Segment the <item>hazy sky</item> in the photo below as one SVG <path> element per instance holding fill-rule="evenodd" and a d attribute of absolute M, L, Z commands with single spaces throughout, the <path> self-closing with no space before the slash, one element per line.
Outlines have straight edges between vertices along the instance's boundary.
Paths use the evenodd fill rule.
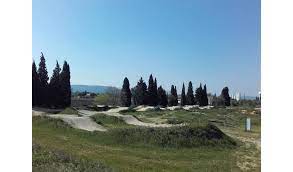
<path fill-rule="evenodd" d="M 48 71 L 51 75 L 57 59 L 61 64 L 65 59 L 69 62 L 71 69 L 71 84 L 105 85 L 121 87 L 125 75 L 129 78 L 131 86 L 134 86 L 141 76 L 147 81 L 151 73 L 157 77 L 158 85 L 162 85 L 165 89 L 170 90 L 171 83 L 176 85 L 180 94 L 182 82 L 192 81 L 195 87 L 201 82 L 207 84 L 208 91 L 219 94 L 223 86 L 228 86 L 231 93 L 238 91 L 247 95 L 256 96 L 260 88 L 260 0 L 33 0 L 33 44 L 32 55 L 38 65 L 40 52 L 43 52 L 47 62 Z"/>

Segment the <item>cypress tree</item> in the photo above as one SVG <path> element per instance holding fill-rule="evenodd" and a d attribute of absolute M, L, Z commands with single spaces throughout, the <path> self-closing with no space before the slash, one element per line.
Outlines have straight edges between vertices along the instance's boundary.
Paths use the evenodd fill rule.
<path fill-rule="evenodd" d="M 39 82 L 40 80 L 39 89 L 39 105 L 47 105 L 49 104 L 48 99 L 48 93 L 47 95 L 48 89 L 48 81 L 49 79 L 47 70 L 46 66 L 46 62 L 43 53 L 41 53 L 39 66 L 38 70 Z"/>
<path fill-rule="evenodd" d="M 173 85 L 171 87 L 171 95 L 169 97 L 169 105 L 172 106 L 177 106 L 178 104 L 178 99 L 176 87 Z"/>
<path fill-rule="evenodd" d="M 70 75 L 70 69 L 69 65 L 65 60 L 62 68 L 62 72 L 60 74 L 60 103 L 61 101 L 60 106 L 65 107 L 67 107 L 71 105 L 71 94 Z"/>
<path fill-rule="evenodd" d="M 181 105 L 182 106 L 186 105 L 186 98 L 185 91 L 185 87 L 184 83 L 183 83 L 181 95 L 181 103 L 180 101 Z"/>
<path fill-rule="evenodd" d="M 53 71 L 52 77 L 50 79 L 49 87 L 49 91 L 50 95 L 49 96 L 50 104 L 55 107 L 59 107 L 62 103 L 61 96 L 61 91 L 60 74 L 61 70 L 57 60 L 55 69 Z"/>
<path fill-rule="evenodd" d="M 196 89 L 195 96 L 196 101 L 199 106 L 203 106 L 203 91 L 201 83 L 200 86 Z"/>
<path fill-rule="evenodd" d="M 168 103 L 166 91 L 162 88 L 162 87 L 161 85 L 158 89 L 158 105 L 163 106 L 161 107 L 166 107 Z"/>
<path fill-rule="evenodd" d="M 154 85 L 154 89 L 153 87 L 154 91 L 154 105 L 157 106 L 158 104 L 158 89 L 157 84 L 157 80 L 155 77 Z"/>
<path fill-rule="evenodd" d="M 154 82 L 152 74 L 151 74 L 149 78 L 149 83 L 147 93 L 148 91 L 148 105 L 152 106 L 156 106 L 157 104 L 157 94 L 155 82 Z"/>
<path fill-rule="evenodd" d="M 122 106 L 129 107 L 131 104 L 131 94 L 129 81 L 127 77 L 124 78 L 124 79 L 122 88 L 120 98 L 121 96 L 121 102 Z"/>
<path fill-rule="evenodd" d="M 39 88 L 39 84 L 40 84 L 38 75 L 37 70 L 35 63 L 35 61 L 33 61 L 32 66 L 32 106 L 40 105 L 39 104 L 39 91 L 38 93 Z"/>
<path fill-rule="evenodd" d="M 203 105 L 206 106 L 208 105 L 208 98 L 207 91 L 206 84 L 204 85 L 203 94 Z"/>
<path fill-rule="evenodd" d="M 194 97 L 193 90 L 192 82 L 190 81 L 188 85 L 188 88 L 186 98 L 186 105 L 194 105 L 195 103 Z"/>
<path fill-rule="evenodd" d="M 224 105 L 226 106 L 230 106 L 230 99 L 231 99 L 229 95 L 229 91 L 228 87 L 224 87 L 222 90 L 220 97 L 224 100 Z"/>
<path fill-rule="evenodd" d="M 178 104 L 178 100 L 177 89 L 175 85 L 174 94 L 174 98 L 175 96 L 174 103 L 176 107 Z"/>

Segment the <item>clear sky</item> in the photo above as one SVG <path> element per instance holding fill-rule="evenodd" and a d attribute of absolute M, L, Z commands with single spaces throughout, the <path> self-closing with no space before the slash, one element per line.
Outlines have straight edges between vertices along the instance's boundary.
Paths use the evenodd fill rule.
<path fill-rule="evenodd" d="M 33 0 L 33 43 L 32 56 L 38 64 L 40 52 L 43 52 L 47 62 L 47 66 L 50 76 L 57 60 L 62 64 L 65 59 L 69 62 L 71 69 L 71 84 L 104 85 L 122 87 L 123 77 L 127 76 L 130 81 L 131 86 L 134 86 L 141 76 L 147 81 L 151 72 L 157 79 L 159 84 L 169 91 L 171 84 L 177 85 L 177 93 L 181 93 L 181 85 L 191 80 L 195 87 L 201 82 L 207 84 L 208 91 L 218 95 L 224 86 L 229 86 L 230 94 L 237 91 L 247 95 L 256 96 L 260 88 L 260 0 Z"/>

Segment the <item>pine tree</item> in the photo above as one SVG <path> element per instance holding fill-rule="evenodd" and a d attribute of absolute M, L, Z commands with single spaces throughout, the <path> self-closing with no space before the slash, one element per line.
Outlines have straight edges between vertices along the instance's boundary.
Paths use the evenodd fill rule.
<path fill-rule="evenodd" d="M 229 91 L 228 87 L 224 87 L 222 90 L 220 97 L 221 98 L 224 100 L 224 105 L 226 106 L 230 106 L 230 99 L 231 99 L 229 95 Z"/>
<path fill-rule="evenodd" d="M 142 76 L 134 89 L 135 95 L 133 95 L 133 99 L 136 101 L 136 105 L 146 105 L 147 103 L 147 86 L 145 82 L 143 81 Z"/>
<path fill-rule="evenodd" d="M 47 70 L 46 66 L 46 62 L 43 53 L 41 53 L 39 66 L 38 70 L 38 74 L 40 83 L 39 92 L 39 105 L 44 105 L 48 106 L 49 102 L 48 101 L 48 93 L 47 95 L 48 89 L 48 81 L 49 79 Z"/>
<path fill-rule="evenodd" d="M 188 87 L 186 98 L 186 105 L 194 105 L 195 103 L 194 97 L 193 90 L 192 82 L 190 80 Z"/>
<path fill-rule="evenodd" d="M 181 105 L 182 106 L 186 105 L 186 98 L 185 91 L 185 87 L 184 83 L 183 83 L 181 95 L 181 103 L 180 101 Z"/>
<path fill-rule="evenodd" d="M 63 107 L 67 107 L 71 105 L 71 94 L 70 73 L 70 69 L 69 65 L 65 60 L 62 68 L 62 72 L 60 74 L 60 103 L 61 101 L 60 106 Z"/>
<path fill-rule="evenodd" d="M 122 88 L 120 98 L 121 96 L 121 102 L 122 106 L 129 107 L 131 104 L 131 94 L 129 81 L 127 77 L 124 78 L 126 79 L 124 79 Z"/>
<path fill-rule="evenodd" d="M 162 87 L 161 85 L 158 89 L 158 105 L 163 106 L 161 107 L 166 107 L 168 103 L 166 91 L 162 88 Z"/>
<path fill-rule="evenodd" d="M 40 84 L 38 75 L 37 70 L 35 63 L 35 61 L 33 61 L 32 66 L 32 106 L 40 105 L 39 104 L 39 84 Z"/>
<path fill-rule="evenodd" d="M 55 69 L 53 71 L 52 77 L 50 78 L 49 89 L 49 96 L 50 104 L 55 107 L 59 107 L 62 102 L 61 97 L 61 91 L 60 74 L 61 70 L 57 60 Z"/>

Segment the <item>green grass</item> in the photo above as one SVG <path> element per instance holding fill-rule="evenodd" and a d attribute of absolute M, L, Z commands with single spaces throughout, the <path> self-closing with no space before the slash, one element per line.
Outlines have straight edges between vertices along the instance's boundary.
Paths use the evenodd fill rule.
<path fill-rule="evenodd" d="M 86 159 L 91 162 L 99 162 L 118 171 L 201 171 L 241 171 L 237 166 L 234 154 L 237 149 L 217 146 L 215 147 L 210 147 L 206 146 L 189 148 L 185 147 L 178 148 L 174 147 L 162 147 L 155 143 L 149 144 L 138 144 L 143 142 L 135 140 L 128 143 L 120 143 L 122 136 L 115 138 L 119 132 L 125 132 L 130 134 L 128 131 L 132 132 L 132 130 L 122 131 L 119 129 L 111 129 L 114 131 L 104 132 L 88 132 L 71 128 L 60 120 L 44 118 L 42 117 L 33 117 L 33 140 L 43 147 L 47 150 L 62 150 L 65 154 L 69 154 L 80 159 Z M 140 131 L 131 137 L 125 137 L 124 141 L 133 138 L 144 138 L 139 136 Z M 150 133 L 146 131 L 142 131 L 147 133 L 148 137 L 150 137 Z"/>
<path fill-rule="evenodd" d="M 255 113 L 258 115 L 249 115 L 255 110 L 250 107 L 235 107 L 231 108 L 218 108 L 206 110 L 194 109 L 190 111 L 183 110 L 169 111 L 126 112 L 123 114 L 128 114 L 136 116 L 140 120 L 149 122 L 157 120 L 168 123 L 175 123 L 180 122 L 189 123 L 190 126 L 171 128 L 157 128 L 153 129 L 147 128 L 142 128 L 126 124 L 121 119 L 103 114 L 93 116 L 94 120 L 110 130 L 107 132 L 88 132 L 72 128 L 61 120 L 39 117 L 33 117 L 33 140 L 47 151 L 62 151 L 67 155 L 94 163 L 102 164 L 113 169 L 115 171 L 234 171 L 260 171 L 260 150 L 253 142 L 260 138 L 261 125 L 260 112 Z M 237 140 L 237 146 L 233 146 L 233 140 L 223 134 L 221 142 L 207 138 L 214 129 L 218 133 L 217 128 Z M 252 119 L 252 132 L 244 132 L 244 122 L 247 116 Z M 209 128 L 207 123 L 215 124 L 216 128 Z M 194 139 L 196 138 L 206 138 L 204 139 Z"/>
<path fill-rule="evenodd" d="M 108 172 L 113 171 L 112 169 L 104 166 L 104 165 L 97 161 L 91 161 L 87 159 L 79 159 L 72 156 L 68 154 L 61 150 L 47 150 L 39 145 L 35 143 L 33 143 L 32 155 L 32 171 L 38 172 L 41 171 L 39 172 L 63 171 L 77 172 L 84 171 L 93 171 Z"/>
<path fill-rule="evenodd" d="M 74 109 L 70 107 L 68 107 L 63 110 L 64 111 L 59 112 L 59 114 L 71 114 L 78 115 L 78 112 Z"/>

